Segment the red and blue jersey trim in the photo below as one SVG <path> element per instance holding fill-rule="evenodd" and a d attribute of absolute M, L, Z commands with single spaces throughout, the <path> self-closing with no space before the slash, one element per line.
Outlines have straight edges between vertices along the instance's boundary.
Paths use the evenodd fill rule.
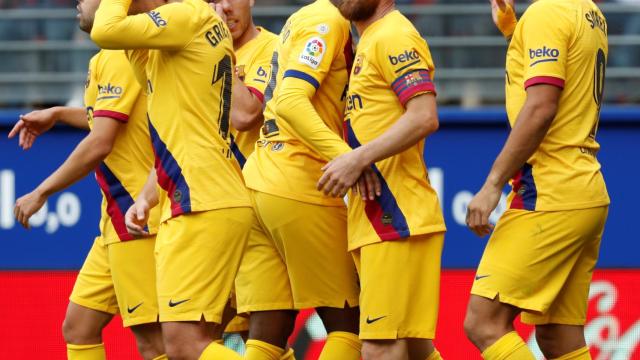
<path fill-rule="evenodd" d="M 533 211 L 535 210 L 537 198 L 537 190 L 532 171 L 532 166 L 526 162 L 525 164 L 514 177 L 512 183 L 512 191 L 515 193 L 511 203 L 510 209 L 521 209 Z"/>
<path fill-rule="evenodd" d="M 246 158 L 245 157 L 240 150 L 240 149 L 235 141 L 234 135 L 230 135 L 231 142 L 230 143 L 230 147 L 231 151 L 238 162 L 241 168 L 243 168 L 246 162 Z"/>
<path fill-rule="evenodd" d="M 118 236 L 122 241 L 133 240 L 134 238 L 127 230 L 125 222 L 125 217 L 126 211 L 135 203 L 132 197 L 120 181 L 103 161 L 96 169 L 96 179 L 105 197 L 107 204 L 107 213 L 110 217 L 111 222 Z"/>
<path fill-rule="evenodd" d="M 291 77 L 300 79 L 305 81 L 314 86 L 316 90 L 319 88 L 320 84 L 315 78 L 308 74 L 304 72 L 296 70 L 286 70 L 283 76 L 283 78 Z"/>
<path fill-rule="evenodd" d="M 166 191 L 171 203 L 171 213 L 173 217 L 183 214 L 191 212 L 191 206 L 190 189 L 183 175 L 181 168 L 171 153 L 167 148 L 165 143 L 161 140 L 157 131 L 152 124 L 148 117 L 149 128 L 155 159 L 155 167 L 159 185 Z"/>
<path fill-rule="evenodd" d="M 427 92 L 435 93 L 435 86 L 432 81 L 428 70 L 424 69 L 416 69 L 405 73 L 394 80 L 392 84 L 392 88 L 403 106 L 413 97 L 417 94 Z"/>
<path fill-rule="evenodd" d="M 372 168 L 378 177 L 381 184 L 381 196 L 376 196 L 375 200 L 366 200 L 365 205 L 365 213 L 377 234 L 382 241 L 394 240 L 409 237 L 411 234 L 406 218 L 399 206 L 385 179 L 379 170 L 374 164 Z M 361 145 L 352 128 L 349 119 L 344 124 L 345 137 L 347 138 L 349 145 L 353 148 L 357 148 Z"/>

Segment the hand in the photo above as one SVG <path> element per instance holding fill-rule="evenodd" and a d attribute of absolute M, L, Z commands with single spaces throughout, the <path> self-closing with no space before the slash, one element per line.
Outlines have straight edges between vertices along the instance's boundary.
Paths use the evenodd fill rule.
<path fill-rule="evenodd" d="M 375 200 L 375 196 L 380 196 L 381 192 L 381 183 L 376 172 L 370 167 L 366 167 L 357 182 L 358 183 L 351 188 L 356 193 L 360 193 L 362 200 Z"/>
<path fill-rule="evenodd" d="M 517 22 L 516 15 L 514 9 L 514 0 L 490 0 L 491 4 L 492 12 L 492 17 L 494 22 L 505 38 L 510 39 L 514 32 Z"/>
<path fill-rule="evenodd" d="M 485 185 L 474 197 L 468 206 L 466 220 L 467 225 L 474 233 L 480 237 L 483 237 L 489 234 L 493 230 L 494 225 L 489 223 L 489 217 L 491 213 L 497 206 L 502 193 L 501 188 Z"/>
<path fill-rule="evenodd" d="M 20 115 L 20 119 L 9 133 L 8 138 L 13 138 L 17 134 L 19 134 L 19 146 L 25 150 L 27 150 L 31 148 L 36 138 L 50 129 L 56 124 L 56 115 L 55 108 L 49 108 L 49 109 L 33 111 L 25 115 Z"/>
<path fill-rule="evenodd" d="M 138 199 L 127 211 L 125 215 L 125 223 L 128 231 L 131 235 L 140 237 L 141 236 L 148 236 L 149 234 L 144 228 L 147 224 L 151 207 L 147 201 L 143 199 Z"/>
<path fill-rule="evenodd" d="M 360 178 L 366 168 L 370 165 L 364 161 L 357 150 L 355 150 L 337 157 L 324 166 L 321 170 L 324 172 L 317 185 L 317 189 L 321 191 L 326 195 L 334 197 L 344 197 L 349 188 L 352 188 Z M 366 185 L 367 179 L 373 181 L 369 173 L 362 181 L 366 182 L 362 185 Z M 364 189 L 363 195 L 367 193 L 369 189 Z"/>
<path fill-rule="evenodd" d="M 219 1 L 213 1 L 215 2 L 210 2 L 209 5 L 221 18 L 226 24 L 227 17 L 226 19 L 226 15 L 223 9 L 222 3 Z"/>
<path fill-rule="evenodd" d="M 36 189 L 30 193 L 19 198 L 16 202 L 14 210 L 14 215 L 17 220 L 24 228 L 28 229 L 30 228 L 29 221 L 30 217 L 38 211 L 45 203 L 47 199 L 41 192 Z"/>

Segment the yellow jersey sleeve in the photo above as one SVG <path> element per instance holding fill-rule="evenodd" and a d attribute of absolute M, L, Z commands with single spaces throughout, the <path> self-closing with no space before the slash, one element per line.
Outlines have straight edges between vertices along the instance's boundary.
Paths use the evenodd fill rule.
<path fill-rule="evenodd" d="M 540 2 L 532 4 L 521 20 L 524 56 L 523 63 L 525 67 L 524 82 L 525 89 L 530 86 L 538 84 L 547 84 L 564 88 L 566 76 L 567 56 L 570 42 L 574 32 L 575 20 L 571 18 L 572 13 L 566 14 L 555 9 L 552 2 Z"/>
<path fill-rule="evenodd" d="M 187 45 L 193 38 L 196 22 L 194 18 L 199 18 L 195 9 L 186 2 L 176 2 L 161 6 L 147 13 L 128 16 L 127 13 L 132 0 L 103 0 L 96 13 L 91 35 L 92 40 L 102 48 L 107 49 L 131 49 L 135 48 L 158 49 L 180 49 Z"/>
<path fill-rule="evenodd" d="M 380 72 L 385 81 L 391 86 L 394 92 L 403 106 L 412 98 L 418 95 L 426 93 L 437 93 L 432 79 L 434 74 L 434 64 L 429 51 L 425 40 L 419 36 L 417 32 L 412 32 L 403 36 L 398 36 L 378 42 L 376 49 L 377 64 Z"/>
<path fill-rule="evenodd" d="M 317 20 L 316 19 L 306 22 L 292 33 L 292 37 L 290 45 L 289 57 L 286 62 L 288 68 L 284 69 L 283 78 L 294 77 L 305 81 L 310 84 L 317 90 L 329 72 L 334 59 L 342 54 L 344 50 L 343 46 L 345 39 L 350 35 L 344 33 L 345 29 L 348 33 L 348 28 L 339 23 L 342 19 L 334 18 Z M 330 22 L 321 22 L 330 20 Z"/>
<path fill-rule="evenodd" d="M 97 84 L 98 92 L 93 111 L 93 117 L 109 117 L 126 123 L 139 97 L 141 89 L 134 76 L 132 71 L 121 71 L 130 68 L 126 58 L 118 51 L 114 52 L 104 52 L 97 62 Z"/>
<path fill-rule="evenodd" d="M 148 85 L 148 81 L 146 73 L 146 66 L 148 61 L 149 55 L 147 49 L 130 49 L 125 51 L 127 57 L 131 67 L 137 80 L 139 84 L 142 88 L 146 88 Z"/>

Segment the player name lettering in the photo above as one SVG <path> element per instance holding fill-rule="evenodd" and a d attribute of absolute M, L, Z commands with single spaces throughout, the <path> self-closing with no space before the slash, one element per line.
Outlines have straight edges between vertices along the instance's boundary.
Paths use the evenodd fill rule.
<path fill-rule="evenodd" d="M 205 33 L 205 37 L 212 47 L 216 47 L 224 39 L 229 37 L 229 33 L 226 27 L 222 22 L 217 22 L 210 30 Z"/>
<path fill-rule="evenodd" d="M 585 18 L 589 23 L 591 28 L 593 29 L 596 27 L 606 33 L 607 31 L 607 25 L 606 20 L 602 17 L 595 11 L 591 10 L 585 14 Z"/>
<path fill-rule="evenodd" d="M 404 53 L 400 54 L 396 56 L 388 56 L 389 60 L 392 65 L 397 65 L 397 64 L 406 62 L 419 60 L 419 56 L 416 50 L 412 50 L 412 51 L 405 50 Z"/>

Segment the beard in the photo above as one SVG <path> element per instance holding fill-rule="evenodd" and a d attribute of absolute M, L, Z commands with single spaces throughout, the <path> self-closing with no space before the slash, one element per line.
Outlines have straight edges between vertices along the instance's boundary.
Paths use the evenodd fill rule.
<path fill-rule="evenodd" d="M 334 5 L 338 8 L 342 16 L 351 21 L 363 21 L 368 19 L 372 17 L 376 10 L 380 1 L 381 0 L 331 0 Z"/>

